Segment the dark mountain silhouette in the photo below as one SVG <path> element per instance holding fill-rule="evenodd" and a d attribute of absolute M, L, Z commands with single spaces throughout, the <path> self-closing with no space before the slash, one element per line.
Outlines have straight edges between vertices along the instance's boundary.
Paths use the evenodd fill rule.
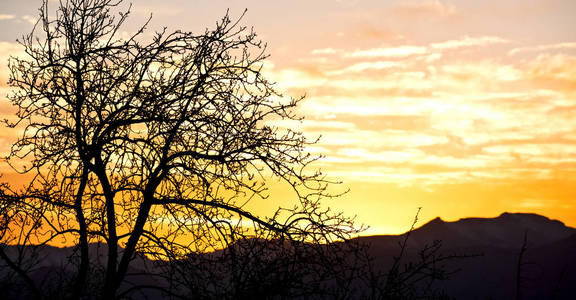
<path fill-rule="evenodd" d="M 411 232 L 409 243 L 412 247 L 419 247 L 434 240 L 442 240 L 445 247 L 461 247 L 490 246 L 509 249 L 518 249 L 522 244 L 525 231 L 528 236 L 529 247 L 545 245 L 567 238 L 576 233 L 576 229 L 565 226 L 562 222 L 539 215 L 526 213 L 504 213 L 495 218 L 466 218 L 451 222 L 447 222 L 438 217 Z M 362 237 L 358 239 L 368 241 L 393 241 L 399 239 L 404 235 L 377 235 L 379 236 Z"/>
<path fill-rule="evenodd" d="M 442 245 L 437 254 L 452 255 L 461 259 L 442 260 L 438 267 L 455 272 L 446 280 L 434 282 L 436 289 L 444 291 L 450 298 L 461 299 L 515 299 L 517 292 L 517 281 L 520 280 L 519 287 L 522 299 L 576 299 L 576 229 L 565 226 L 562 222 L 534 214 L 518 213 L 504 213 L 496 218 L 467 218 L 452 222 L 447 222 L 437 218 L 412 231 L 407 240 L 404 254 L 400 261 L 402 266 L 418 260 L 421 249 L 440 240 Z M 373 258 L 372 263 L 375 269 L 386 270 L 392 267 L 394 260 L 400 254 L 400 245 L 405 239 L 406 235 L 380 235 L 359 237 L 355 241 L 367 245 L 367 253 Z M 42 280 L 60 266 L 60 262 L 65 260 L 73 254 L 73 248 L 62 248 L 43 246 L 39 253 L 41 257 L 38 272 L 33 276 L 35 280 Z M 95 262 L 107 252 L 104 244 L 91 244 L 91 253 Z M 160 264 L 140 257 L 133 266 L 133 270 L 143 269 L 145 265 L 154 266 Z M 246 243 L 260 244 L 269 242 L 258 240 L 239 243 L 231 247 L 251 249 Z M 214 260 L 228 250 L 221 250 L 214 253 L 204 255 Z M 15 246 L 4 246 L 8 255 L 15 255 Z M 353 286 L 358 289 L 367 288 L 359 282 Z M 526 249 L 521 260 L 519 258 L 523 244 Z M 141 277 L 141 281 L 149 281 L 149 278 Z M 519 276 L 517 269 L 521 264 Z M 259 255 L 257 251 L 251 255 Z"/>
<path fill-rule="evenodd" d="M 437 218 L 412 231 L 407 243 L 407 253 L 405 261 L 415 260 L 419 249 L 439 239 L 442 243 L 441 253 L 459 255 L 478 255 L 470 258 L 445 261 L 444 268 L 459 271 L 452 275 L 450 279 L 438 283 L 454 299 L 514 299 L 516 295 L 517 270 L 520 251 L 526 238 L 526 250 L 521 262 L 520 281 L 520 289 L 522 293 L 522 299 L 576 299 L 576 229 L 565 226 L 562 222 L 550 219 L 540 215 L 524 213 L 504 213 L 496 218 L 467 218 L 452 222 L 447 222 Z M 389 267 L 393 262 L 388 258 L 395 255 L 404 236 L 383 235 L 358 238 L 363 242 L 370 244 L 370 252 L 380 266 L 384 268 Z"/>

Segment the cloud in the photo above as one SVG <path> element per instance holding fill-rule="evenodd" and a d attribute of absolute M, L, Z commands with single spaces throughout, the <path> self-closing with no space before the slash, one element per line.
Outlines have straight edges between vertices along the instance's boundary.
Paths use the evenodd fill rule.
<path fill-rule="evenodd" d="M 427 75 L 423 72 L 417 71 L 391 71 L 384 74 L 371 75 L 366 72 L 362 73 L 358 76 L 353 72 L 345 72 L 344 69 L 315 73 L 309 72 L 304 68 L 292 68 L 277 71 L 270 74 L 270 78 L 279 83 L 279 86 L 285 89 L 306 90 L 315 89 L 334 92 L 340 90 L 364 92 L 374 90 L 395 90 L 402 89 L 407 91 L 411 90 L 420 92 L 430 88 L 430 82 L 423 78 Z M 376 70 L 388 70 L 391 65 L 383 64 Z M 359 69 L 368 68 L 368 65 L 357 65 L 352 68 Z M 327 75 L 339 75 L 332 78 Z"/>
<path fill-rule="evenodd" d="M 572 143 L 565 143 L 551 144 L 537 143 L 531 144 L 526 141 L 519 141 L 515 144 L 498 144 L 491 146 L 484 147 L 484 151 L 487 153 L 496 154 L 501 153 L 510 154 L 514 154 L 534 162 L 535 159 L 546 161 L 559 159 L 566 160 L 576 163 L 576 144 Z"/>
<path fill-rule="evenodd" d="M 30 24 L 34 25 L 38 21 L 38 17 L 37 16 L 25 15 L 21 17 L 22 20 Z"/>
<path fill-rule="evenodd" d="M 531 77 L 535 79 L 545 80 L 549 81 L 554 80 L 567 82 L 569 87 L 576 88 L 576 56 L 561 54 L 546 54 L 539 54 L 535 59 L 529 62 L 529 68 L 528 72 Z"/>
<path fill-rule="evenodd" d="M 311 51 L 311 54 L 316 55 L 337 54 L 335 53 L 337 53 L 340 51 L 332 48 L 323 48 L 321 49 L 315 49 Z"/>
<path fill-rule="evenodd" d="M 0 14 L 0 20 L 11 20 L 16 18 L 16 16 L 8 14 Z"/>
<path fill-rule="evenodd" d="M 313 132 L 317 131 L 322 133 L 328 131 L 340 131 L 338 132 L 347 131 L 353 131 L 355 126 L 352 122 L 348 122 L 345 120 L 338 119 L 334 120 L 311 120 L 305 119 L 303 125 L 305 132 Z"/>
<path fill-rule="evenodd" d="M 576 42 L 569 42 L 567 43 L 563 43 L 549 44 L 530 47 L 526 47 L 516 48 L 509 50 L 508 55 L 512 56 L 520 53 L 531 52 L 538 52 L 552 50 L 576 49 Z"/>
<path fill-rule="evenodd" d="M 381 41 L 388 40 L 395 40 L 403 38 L 404 36 L 392 30 L 380 27 L 365 25 L 355 29 L 351 35 L 355 38 L 368 39 L 373 39 Z"/>
<path fill-rule="evenodd" d="M 450 50 L 457 50 L 462 48 L 479 47 L 484 47 L 496 44 L 510 43 L 510 40 L 495 36 L 489 36 L 469 37 L 468 36 L 458 39 L 432 43 L 426 46 L 407 45 L 361 49 L 357 49 L 352 51 L 347 51 L 343 49 L 327 48 L 315 49 L 310 52 L 314 55 L 330 55 L 339 54 L 345 58 L 368 59 L 375 58 L 406 59 L 412 57 L 419 57 L 423 55 L 427 55 L 426 62 L 433 62 L 442 57 L 442 52 Z"/>
<path fill-rule="evenodd" d="M 428 116 L 422 115 L 370 115 L 359 117 L 353 114 L 338 114 L 331 117 L 332 122 L 337 121 L 337 124 L 349 124 L 353 127 L 351 129 L 372 131 L 391 130 L 414 131 L 424 131 L 430 127 L 430 120 Z"/>
<path fill-rule="evenodd" d="M 466 37 L 460 39 L 454 40 L 450 40 L 442 42 L 429 44 L 432 49 L 446 50 L 462 48 L 466 47 L 470 47 L 485 46 L 494 44 L 509 43 L 509 40 L 494 36 L 470 37 L 466 36 Z"/>
<path fill-rule="evenodd" d="M 540 208 L 545 207 L 545 203 L 548 201 L 549 202 L 550 200 L 547 200 L 543 201 L 539 199 L 536 199 L 529 198 L 525 199 L 522 199 L 519 204 L 519 206 L 525 208 L 529 209 Z"/>
<path fill-rule="evenodd" d="M 7 61 L 10 56 L 15 56 L 22 55 L 24 52 L 21 45 L 16 43 L 8 42 L 4 42 L 0 41 L 0 59 L 3 63 L 0 63 L 0 88 L 6 87 L 7 85 L 9 71 Z M 3 94 L 0 94 L 0 98 L 4 96 Z"/>
<path fill-rule="evenodd" d="M 446 141 L 441 143 L 420 147 L 420 150 L 424 151 L 425 153 L 437 156 L 449 156 L 458 158 L 482 154 L 481 148 L 477 145 L 470 145 L 466 143 L 463 138 L 459 136 L 453 135 L 449 133 Z"/>
<path fill-rule="evenodd" d="M 416 129 L 420 125 L 416 125 L 411 131 L 409 128 L 396 129 L 372 127 L 359 129 L 354 123 L 354 128 L 346 127 L 346 130 L 333 130 L 322 132 L 322 137 L 318 146 L 332 149 L 336 151 L 343 148 L 358 147 L 371 151 L 414 151 L 421 152 L 418 147 L 437 144 L 445 141 L 445 137 L 443 136 Z"/>
<path fill-rule="evenodd" d="M 403 46 L 360 49 L 350 51 L 331 49 L 326 55 L 337 54 L 342 58 L 356 58 L 352 60 L 332 58 L 325 66 L 315 66 L 317 73 L 307 72 L 296 68 L 291 71 L 301 84 L 305 84 L 310 97 L 300 107 L 313 122 L 304 129 L 323 136 L 320 147 L 328 151 L 330 159 L 323 162 L 323 167 L 354 177 L 401 184 L 423 182 L 439 184 L 460 181 L 528 176 L 548 179 L 553 170 L 576 167 L 576 155 L 569 154 L 575 151 L 576 138 L 570 139 L 563 134 L 576 128 L 576 120 L 571 121 L 569 111 L 574 111 L 574 89 L 549 89 L 551 82 L 567 82 L 576 79 L 576 59 L 568 55 L 541 54 L 531 59 L 516 60 L 480 53 L 476 56 L 460 55 L 457 50 L 511 43 L 502 37 L 480 36 L 448 40 L 421 46 L 407 44 Z M 498 48 L 505 56 L 508 49 Z M 443 55 L 444 51 L 453 51 L 449 54 Z"/>
<path fill-rule="evenodd" d="M 483 62 L 471 62 L 467 64 L 455 64 L 443 65 L 441 68 L 442 72 L 454 79 L 456 84 L 468 81 L 472 83 L 481 83 L 477 80 L 482 80 L 483 83 L 489 82 L 492 83 L 500 83 L 497 81 L 513 81 L 521 79 L 523 75 L 523 71 L 512 65 L 507 65 L 491 61 L 487 61 Z"/>
<path fill-rule="evenodd" d="M 369 70 L 381 70 L 395 68 L 400 68 L 404 66 L 404 64 L 400 62 L 394 61 L 377 61 L 375 62 L 363 62 L 354 64 L 338 70 L 327 72 L 328 75 L 335 75 L 346 74 L 352 72 L 352 73 L 363 72 Z"/>
<path fill-rule="evenodd" d="M 429 50 L 425 47 L 419 46 L 399 46 L 397 47 L 375 48 L 363 50 L 357 50 L 350 53 L 347 53 L 343 56 L 354 58 L 371 58 L 375 57 L 396 58 L 402 58 L 414 55 L 426 54 Z"/>

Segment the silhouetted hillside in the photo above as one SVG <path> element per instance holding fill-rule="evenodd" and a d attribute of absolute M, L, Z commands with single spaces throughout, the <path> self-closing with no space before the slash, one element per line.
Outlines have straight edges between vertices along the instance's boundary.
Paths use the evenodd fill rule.
<path fill-rule="evenodd" d="M 516 282 L 520 278 L 521 299 L 574 299 L 576 295 L 576 229 L 565 226 L 562 222 L 534 214 L 505 213 L 496 218 L 466 218 L 450 223 L 437 218 L 412 231 L 408 239 L 404 254 L 399 262 L 400 269 L 422 259 L 422 251 L 426 246 L 441 244 L 436 252 L 430 252 L 437 257 L 455 257 L 439 261 L 435 268 L 446 270 L 446 280 L 436 280 L 432 282 L 435 291 L 442 291 L 442 295 L 457 299 L 514 299 L 516 295 Z M 343 264 L 356 262 L 358 252 L 343 252 L 325 259 L 310 257 L 321 250 L 309 245 L 292 245 L 276 241 L 253 240 L 236 243 L 231 249 L 224 249 L 213 253 L 190 256 L 188 261 L 182 261 L 183 271 L 189 270 L 188 276 L 209 278 L 215 282 L 206 287 L 225 293 L 235 291 L 239 297 L 261 294 L 263 298 L 271 297 L 274 293 L 291 289 L 300 292 L 306 290 L 307 280 L 314 280 L 322 287 L 341 285 L 338 278 L 323 277 L 319 280 L 315 277 L 322 269 L 321 264 Z M 400 245 L 405 239 L 405 235 L 382 235 L 361 237 L 352 241 L 366 246 L 366 252 L 371 258 L 371 270 L 380 270 L 383 274 L 393 266 L 394 258 L 400 254 Z M 38 251 L 40 258 L 33 279 L 42 282 L 62 269 L 61 263 L 74 254 L 73 248 L 60 248 L 45 246 Z M 370 290 L 378 287 L 359 279 L 349 281 L 350 297 L 370 296 Z M 157 269 L 162 270 L 164 265 L 140 257 L 134 265 L 133 271 Z M 95 262 L 106 253 L 105 245 L 93 244 L 90 251 Z M 229 274 L 231 265 L 242 267 L 243 273 L 236 277 Z M 133 277 L 133 282 L 147 284 L 153 281 L 150 277 Z M 6 252 L 12 256 L 16 255 L 15 246 L 5 246 Z M 520 263 L 518 258 L 526 236 L 526 250 Z M 151 298 L 161 298 L 160 294 L 149 292 Z M 292 260 L 297 259 L 304 261 L 295 267 Z M 327 294 L 319 298 L 332 299 L 335 295 Z M 417 283 L 413 288 L 430 288 Z M 3 297 L 15 295 L 13 290 L 10 294 L 4 292 Z M 519 262 L 521 265 L 519 278 L 517 272 Z M 301 298 L 307 298 L 306 293 L 301 293 Z M 308 249 L 299 252 L 295 248 Z M 233 264 L 230 259 L 238 259 Z M 96 273 L 93 278 L 100 276 Z"/>
<path fill-rule="evenodd" d="M 451 279 L 437 283 L 447 291 L 449 296 L 458 299 L 514 299 L 516 285 L 519 254 L 526 234 L 526 251 L 522 261 L 520 285 L 524 299 L 576 299 L 576 229 L 565 226 L 562 222 L 534 214 L 516 213 L 504 213 L 496 218 L 467 218 L 452 222 L 446 222 L 437 218 L 414 230 L 408 240 L 406 261 L 417 259 L 417 251 L 439 239 L 442 243 L 441 253 L 460 255 L 479 255 L 474 257 L 446 261 L 444 267 L 451 270 L 458 270 Z M 370 253 L 383 268 L 389 267 L 393 263 L 388 257 L 398 252 L 399 244 L 403 236 L 389 236 L 380 236 L 360 237 L 360 241 L 370 244 Z"/>

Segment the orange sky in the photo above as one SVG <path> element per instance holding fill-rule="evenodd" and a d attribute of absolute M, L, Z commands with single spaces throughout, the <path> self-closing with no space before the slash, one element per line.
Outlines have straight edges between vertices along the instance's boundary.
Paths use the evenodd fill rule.
<path fill-rule="evenodd" d="M 301 123 L 278 123 L 279 126 L 299 127 L 310 137 L 322 135 L 322 139 L 312 151 L 328 156 L 318 166 L 329 175 L 343 180 L 350 193 L 331 202 L 335 208 L 357 216 L 358 221 L 371 226 L 368 233 L 397 233 L 407 230 L 418 207 L 422 207 L 421 223 L 440 215 L 446 221 L 473 216 L 494 217 L 505 211 L 539 213 L 576 227 L 576 61 L 576 0 L 457 1 L 424 0 L 392 1 L 373 0 L 261 1 L 139 0 L 134 2 L 133 24 L 139 24 L 149 12 L 154 12 L 152 30 L 165 26 L 195 31 L 211 26 L 230 8 L 231 16 L 239 16 L 245 7 L 249 9 L 243 23 L 253 27 L 269 45 L 270 58 L 265 71 L 288 96 L 307 95 L 299 110 L 307 119 Z M 6 100 L 6 58 L 18 51 L 13 41 L 21 34 L 29 32 L 40 1 L 4 1 L 0 5 L 0 93 L 0 115 L 8 116 L 13 112 Z M 15 138 L 16 131 L 2 128 L 0 132 L 0 152 L 5 155 Z M 282 199 L 291 197 L 278 190 L 271 195 Z M 11 172 L 6 165 L 1 164 L 0 172 Z"/>

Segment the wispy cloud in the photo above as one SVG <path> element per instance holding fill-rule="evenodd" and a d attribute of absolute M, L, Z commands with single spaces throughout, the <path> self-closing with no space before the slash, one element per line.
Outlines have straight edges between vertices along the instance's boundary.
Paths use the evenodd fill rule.
<path fill-rule="evenodd" d="M 324 48 L 322 49 L 315 49 L 311 51 L 311 54 L 315 55 L 319 55 L 334 54 L 338 53 L 339 51 L 335 49 L 331 48 Z"/>
<path fill-rule="evenodd" d="M 399 68 L 404 66 L 403 62 L 391 61 L 378 61 L 374 62 L 363 62 L 354 64 L 338 70 L 332 71 L 327 72 L 328 75 L 334 75 L 347 74 L 351 72 L 355 73 L 359 72 L 363 72 L 369 70 L 379 70 L 395 68 Z"/>
<path fill-rule="evenodd" d="M 359 58 L 375 57 L 400 58 L 406 57 L 414 55 L 425 54 L 429 51 L 426 47 L 416 46 L 400 46 L 396 47 L 375 48 L 363 50 L 357 50 L 350 53 L 346 53 L 344 57 Z"/>
<path fill-rule="evenodd" d="M 428 55 L 428 60 L 433 61 L 438 59 L 442 56 L 442 52 L 452 50 L 457 50 L 463 48 L 480 47 L 484 47 L 496 44 L 501 44 L 510 43 L 510 40 L 495 36 L 486 36 L 472 37 L 467 36 L 458 39 L 435 42 L 423 46 L 413 45 L 406 45 L 382 47 L 363 49 L 358 49 L 351 51 L 347 51 L 343 49 L 327 48 L 315 49 L 310 52 L 314 55 L 339 55 L 345 58 L 361 58 L 365 59 L 376 58 L 402 59 L 413 56 Z"/>
<path fill-rule="evenodd" d="M 463 48 L 466 47 L 485 46 L 495 44 L 508 43 L 511 41 L 495 36 L 470 37 L 469 36 L 459 39 L 429 44 L 432 49 L 438 49 L 442 50 Z"/>
<path fill-rule="evenodd" d="M 468 199 L 477 210 L 470 208 L 468 214 L 478 214 L 488 207 L 497 215 L 504 209 L 527 209 L 549 207 L 555 198 L 570 204 L 575 198 L 576 148 L 576 42 L 572 31 L 574 0 L 542 1 L 512 1 L 395 0 L 391 1 L 357 1 L 334 5 L 327 9 L 323 2 L 299 2 L 295 5 L 283 5 L 282 15 L 290 26 L 280 23 L 277 2 L 233 4 L 230 12 L 241 11 L 252 4 L 245 21 L 268 41 L 274 64 L 269 60 L 263 69 L 285 94 L 295 96 L 306 94 L 306 98 L 297 109 L 307 118 L 302 122 L 277 121 L 275 125 L 302 131 L 312 137 L 323 136 L 311 151 L 327 153 L 327 158 L 319 162 L 328 174 L 348 181 L 362 181 L 368 184 L 355 188 L 354 193 L 352 204 L 374 198 L 375 193 L 390 198 L 394 205 L 401 203 L 440 205 L 427 208 L 438 215 L 452 208 L 454 199 Z M 183 7 L 166 5 L 134 6 L 135 14 L 143 16 L 154 10 L 156 21 L 180 28 L 204 29 L 230 5 L 221 1 L 181 2 Z M 0 19 L 29 30 L 28 23 L 36 22 L 32 16 L 9 15 L 7 9 Z M 0 43 L 0 59 L 21 51 L 15 43 Z M 5 152 L 15 132 L 0 132 L 0 154 Z M 0 65 L 0 95 L 6 92 L 7 68 L 5 63 Z M 174 16 L 188 10 L 202 12 L 198 17 L 176 21 Z M 0 116 L 13 114 L 4 99 L 0 99 Z M 533 196 L 526 197 L 528 185 Z M 576 220 L 573 206 L 569 213 Z M 493 187 L 495 191 L 487 191 L 486 185 Z M 430 185 L 438 192 L 430 193 Z M 306 4 L 306 13 L 299 8 Z"/>
<path fill-rule="evenodd" d="M 22 20 L 30 24 L 34 24 L 38 21 L 38 17 L 29 15 L 25 15 L 21 17 Z"/>
<path fill-rule="evenodd" d="M 0 65 L 0 88 L 6 87 L 8 79 L 8 75 L 9 73 L 7 61 L 8 57 L 22 55 L 24 51 L 20 45 L 16 43 L 10 42 L 0 42 L 0 58 L 4 61 Z M 5 101 L 1 99 L 6 95 L 4 94 L 0 94 L 0 101 Z"/>
<path fill-rule="evenodd" d="M 0 14 L 0 20 L 11 20 L 16 18 L 16 16 L 15 15 L 7 14 Z"/>
<path fill-rule="evenodd" d="M 576 86 L 576 56 L 561 54 L 540 54 L 534 59 L 529 61 L 528 65 L 529 69 L 529 75 L 536 80 L 548 80 L 548 84 L 552 80 L 554 80 L 559 84 L 566 83 L 568 88 L 572 87 L 572 92 Z"/>
<path fill-rule="evenodd" d="M 550 44 L 542 45 L 527 47 L 516 48 L 509 50 L 508 55 L 515 55 L 520 53 L 531 52 L 538 52 L 552 50 L 574 49 L 576 49 L 576 42 L 571 42 L 567 43 L 562 43 Z"/>
<path fill-rule="evenodd" d="M 532 48 L 515 48 L 517 52 L 531 53 L 537 51 L 536 55 L 514 59 L 508 54 L 517 42 L 499 36 L 481 35 L 436 41 L 420 45 L 407 43 L 397 46 L 359 48 L 353 50 L 326 48 L 311 51 L 314 58 L 329 58 L 324 66 L 319 60 L 314 66 L 315 72 L 307 72 L 305 67 L 293 67 L 279 82 L 290 87 L 302 87 L 309 92 L 309 98 L 302 107 L 312 121 L 304 126 L 307 132 L 322 134 L 321 148 L 329 152 L 331 159 L 323 163 L 330 169 L 338 169 L 365 178 L 406 183 L 425 182 L 444 183 L 492 178 L 515 178 L 519 174 L 544 178 L 554 170 L 576 164 L 576 141 L 565 136 L 576 128 L 576 120 L 569 119 L 571 108 L 575 106 L 576 58 L 566 53 L 548 53 L 549 50 L 563 51 L 572 49 L 572 43 L 555 44 Z M 480 47 L 488 51 L 469 52 Z"/>

